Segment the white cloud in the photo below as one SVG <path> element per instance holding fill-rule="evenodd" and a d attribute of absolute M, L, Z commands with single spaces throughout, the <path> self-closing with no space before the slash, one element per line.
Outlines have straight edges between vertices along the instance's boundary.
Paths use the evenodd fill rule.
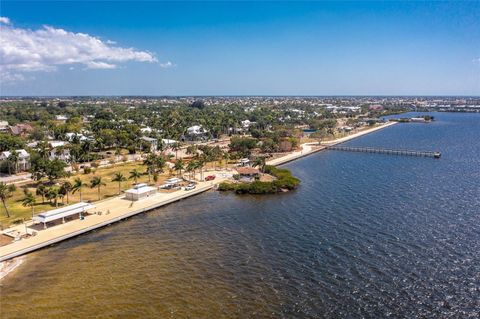
<path fill-rule="evenodd" d="M 105 62 L 100 62 L 92 61 L 86 63 L 88 69 L 115 69 L 117 66 L 114 64 L 107 63 Z"/>
<path fill-rule="evenodd" d="M 16 28 L 10 25 L 3 25 L 0 29 L 0 74 L 2 81 L 6 79 L 21 79 L 24 73 L 38 71 L 55 71 L 58 66 L 79 64 L 83 65 L 88 69 L 116 69 L 117 64 L 131 61 L 142 62 L 157 62 L 156 56 L 148 51 L 140 51 L 133 48 L 125 48 L 114 46 L 115 42 L 103 41 L 96 37 L 82 33 L 76 33 L 48 26 L 35 30 Z M 8 18 L 2 17 L 1 23 L 10 23 Z"/>
<path fill-rule="evenodd" d="M 171 68 L 176 66 L 177 65 L 171 62 L 172 61 L 168 61 L 164 63 L 160 63 L 160 65 L 159 63 L 160 67 L 165 68 Z"/>
<path fill-rule="evenodd" d="M 0 24 L 9 24 L 11 23 L 9 18 L 7 17 L 0 17 Z"/>

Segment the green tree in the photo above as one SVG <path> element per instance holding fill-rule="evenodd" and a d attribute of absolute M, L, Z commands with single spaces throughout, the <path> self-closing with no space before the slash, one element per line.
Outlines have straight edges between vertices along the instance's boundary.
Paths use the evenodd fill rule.
<path fill-rule="evenodd" d="M 8 219 L 10 216 L 10 214 L 6 203 L 7 199 L 11 197 L 13 193 L 16 189 L 15 185 L 12 184 L 8 185 L 2 182 L 0 182 L 0 199 L 2 202 L 3 206 L 4 206 L 7 217 Z"/>
<path fill-rule="evenodd" d="M 116 172 L 118 173 L 115 173 L 112 179 L 112 182 L 118 182 L 118 193 L 120 196 L 121 190 L 121 182 L 125 181 L 127 180 L 125 176 L 120 172 Z"/>
<path fill-rule="evenodd" d="M 129 179 L 134 179 L 136 185 L 138 182 L 138 178 L 140 178 L 142 174 L 137 169 L 133 169 L 130 173 Z"/>
<path fill-rule="evenodd" d="M 43 184 L 39 184 L 36 189 L 36 195 L 38 195 L 42 197 L 42 203 L 46 202 L 45 201 L 45 197 L 47 190 L 46 186 Z"/>
<path fill-rule="evenodd" d="M 52 204 L 52 200 L 55 206 L 58 207 L 58 205 L 59 189 L 56 187 L 49 187 L 47 191 L 45 196 Z"/>
<path fill-rule="evenodd" d="M 97 176 L 94 176 L 90 182 L 90 188 L 97 188 L 98 194 L 98 200 L 102 199 L 101 198 L 100 191 L 101 186 L 105 186 L 106 184 L 107 183 L 103 182 L 101 177 Z"/>
<path fill-rule="evenodd" d="M 64 181 L 61 186 L 59 192 L 62 195 L 67 197 L 67 204 L 69 204 L 69 194 L 72 190 L 73 186 L 69 181 Z"/>
<path fill-rule="evenodd" d="M 178 176 L 180 176 L 182 172 L 182 171 L 184 168 L 184 164 L 182 160 L 180 159 L 176 161 L 174 165 L 174 169 L 177 173 Z"/>
<path fill-rule="evenodd" d="M 31 207 L 32 211 L 32 219 L 33 219 L 35 212 L 36 199 L 34 195 L 30 192 L 27 192 L 25 197 L 22 200 L 22 205 L 25 207 Z"/>
<path fill-rule="evenodd" d="M 81 179 L 77 177 L 74 181 L 74 183 L 72 189 L 72 194 L 74 194 L 78 191 L 79 193 L 80 201 L 82 201 L 82 188 L 86 186 L 86 185 Z"/>

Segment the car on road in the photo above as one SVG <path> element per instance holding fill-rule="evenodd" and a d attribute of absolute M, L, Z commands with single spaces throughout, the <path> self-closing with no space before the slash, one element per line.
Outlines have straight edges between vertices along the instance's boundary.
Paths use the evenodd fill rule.
<path fill-rule="evenodd" d="M 205 179 L 205 181 L 211 181 L 215 179 L 215 176 L 213 175 L 209 175 L 211 176 L 207 176 Z"/>
<path fill-rule="evenodd" d="M 189 185 L 185 186 L 184 190 L 187 191 L 192 190 L 196 188 L 195 184 L 191 183 L 192 184 L 187 184 Z"/>

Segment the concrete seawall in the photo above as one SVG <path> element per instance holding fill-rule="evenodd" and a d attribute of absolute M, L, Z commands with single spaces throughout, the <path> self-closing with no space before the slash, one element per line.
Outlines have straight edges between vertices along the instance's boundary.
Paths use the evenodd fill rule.
<path fill-rule="evenodd" d="M 156 203 L 123 213 L 98 216 L 90 216 L 86 217 L 87 220 L 91 218 L 100 217 L 106 217 L 91 225 L 86 226 L 82 225 L 83 221 L 77 220 L 68 223 L 76 223 L 77 228 L 64 234 L 57 234 L 55 226 L 50 229 L 40 231 L 39 233 L 43 235 L 47 232 L 51 232 L 50 236 L 42 236 L 42 238 L 38 238 L 37 236 L 26 239 L 1 247 L 0 248 L 0 262 L 8 260 L 28 253 L 56 243 L 108 225 L 144 212 L 161 207 L 180 200 L 202 193 L 211 189 L 215 186 L 212 182 L 211 184 L 203 185 L 193 190 L 186 192 L 182 190 L 182 193 L 163 200 L 161 200 Z M 104 201 L 99 205 L 104 204 L 109 202 Z M 142 204 L 141 202 L 136 204 Z"/>

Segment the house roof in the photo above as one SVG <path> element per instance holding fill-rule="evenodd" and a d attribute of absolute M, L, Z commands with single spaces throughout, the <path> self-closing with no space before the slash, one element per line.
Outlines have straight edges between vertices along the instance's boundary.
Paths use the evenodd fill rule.
<path fill-rule="evenodd" d="M 234 169 L 241 175 L 256 175 L 260 173 L 260 171 L 258 169 L 250 167 L 238 167 Z"/>
<path fill-rule="evenodd" d="M 30 156 L 28 152 L 26 150 L 22 149 L 19 149 L 14 151 L 20 156 L 18 157 L 22 159 L 24 158 L 28 158 Z M 11 152 L 9 151 L 5 151 L 0 153 L 0 158 L 7 159 L 11 154 Z"/>

